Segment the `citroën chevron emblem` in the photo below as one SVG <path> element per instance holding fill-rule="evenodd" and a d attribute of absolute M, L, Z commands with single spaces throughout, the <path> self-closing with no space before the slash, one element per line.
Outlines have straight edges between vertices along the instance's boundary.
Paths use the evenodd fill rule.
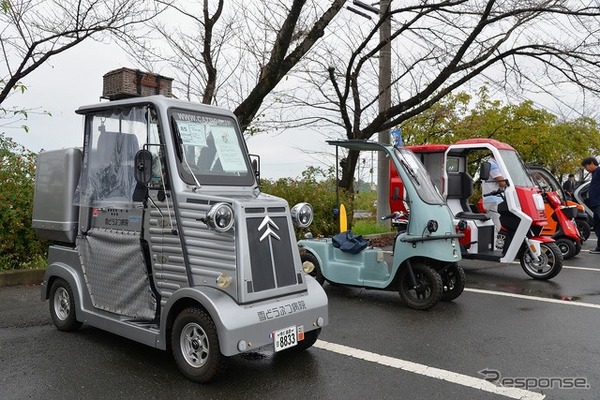
<path fill-rule="evenodd" d="M 274 232 L 272 228 L 279 230 L 279 228 L 272 220 L 267 214 L 262 221 L 258 228 L 258 231 L 260 231 L 267 227 L 266 229 L 260 238 L 259 241 L 263 241 L 266 237 L 271 236 L 278 240 L 281 240 L 279 236 Z"/>

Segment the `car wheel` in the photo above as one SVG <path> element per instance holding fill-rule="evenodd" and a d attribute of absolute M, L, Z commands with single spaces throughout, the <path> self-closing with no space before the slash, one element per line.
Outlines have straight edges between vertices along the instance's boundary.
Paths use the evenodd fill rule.
<path fill-rule="evenodd" d="M 76 307 L 75 300 L 71 286 L 63 279 L 57 278 L 51 283 L 49 308 L 52 320 L 57 329 L 61 331 L 73 331 L 78 329 L 83 324 L 76 319 Z"/>
<path fill-rule="evenodd" d="M 189 307 L 180 312 L 174 321 L 171 338 L 171 347 L 175 361 L 182 374 L 190 380 L 202 383 L 207 383 L 214 380 L 223 372 L 225 365 L 225 358 L 220 351 L 218 335 L 214 322 L 205 311 L 197 307 Z"/>

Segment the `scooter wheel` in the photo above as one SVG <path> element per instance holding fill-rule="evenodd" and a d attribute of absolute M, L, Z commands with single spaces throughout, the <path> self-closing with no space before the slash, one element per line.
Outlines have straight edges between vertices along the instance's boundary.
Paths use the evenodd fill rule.
<path fill-rule="evenodd" d="M 312 271 L 308 274 L 317 280 L 320 285 L 324 285 L 325 279 L 321 271 L 321 267 L 316 257 L 311 253 L 306 251 L 300 254 L 301 258 L 301 261 L 303 265 L 307 262 L 314 264 L 313 265 Z"/>
<path fill-rule="evenodd" d="M 421 310 L 429 309 L 435 305 L 441 298 L 443 290 L 443 286 L 442 279 L 439 273 L 432 268 L 426 265 L 415 262 L 412 266 L 413 274 L 417 285 L 413 285 L 407 265 L 400 269 L 399 288 L 399 293 L 402 300 L 411 308 Z"/>
<path fill-rule="evenodd" d="M 451 265 L 443 269 L 440 273 L 442 279 L 443 287 L 443 292 L 441 298 L 442 301 L 451 301 L 455 299 L 461 295 L 465 287 L 466 281 L 465 273 L 462 267 L 456 264 Z"/>
<path fill-rule="evenodd" d="M 556 276 L 562 270 L 563 262 L 563 258 L 560 248 L 554 243 L 540 243 L 541 255 L 539 260 L 534 260 L 527 250 L 523 251 L 520 258 L 520 263 L 524 271 L 532 278 L 542 280 L 547 280 Z"/>
<path fill-rule="evenodd" d="M 591 228 L 589 224 L 585 221 L 580 219 L 576 219 L 575 222 L 580 235 L 585 242 L 590 236 L 591 232 Z"/>
<path fill-rule="evenodd" d="M 577 246 L 575 241 L 571 239 L 563 237 L 563 238 L 554 239 L 556 244 L 560 250 L 563 256 L 563 259 L 569 259 L 576 255 L 579 251 L 577 250 Z"/>

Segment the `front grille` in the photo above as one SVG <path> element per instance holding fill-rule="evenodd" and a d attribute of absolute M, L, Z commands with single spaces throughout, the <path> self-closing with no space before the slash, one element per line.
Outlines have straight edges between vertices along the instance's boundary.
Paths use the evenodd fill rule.
<path fill-rule="evenodd" d="M 288 226 L 287 216 L 270 217 L 266 215 L 259 217 L 248 217 L 246 223 L 247 227 L 248 241 L 251 250 L 250 254 L 251 270 L 252 279 L 248 286 L 248 292 L 257 292 L 294 285 L 298 283 L 296 272 L 294 268 L 292 243 Z"/>

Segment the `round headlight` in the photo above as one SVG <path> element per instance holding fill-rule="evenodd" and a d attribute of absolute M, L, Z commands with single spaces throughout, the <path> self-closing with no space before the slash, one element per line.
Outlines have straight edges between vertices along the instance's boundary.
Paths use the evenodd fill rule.
<path fill-rule="evenodd" d="M 209 209 L 206 218 L 206 222 L 209 227 L 219 232 L 225 232 L 229 230 L 233 227 L 234 221 L 234 215 L 233 210 L 229 204 L 223 203 L 217 203 Z"/>
<path fill-rule="evenodd" d="M 313 211 L 312 206 L 308 203 L 298 203 L 291 209 L 291 213 L 293 224 L 299 228 L 304 228 L 309 227 L 313 220 Z"/>

